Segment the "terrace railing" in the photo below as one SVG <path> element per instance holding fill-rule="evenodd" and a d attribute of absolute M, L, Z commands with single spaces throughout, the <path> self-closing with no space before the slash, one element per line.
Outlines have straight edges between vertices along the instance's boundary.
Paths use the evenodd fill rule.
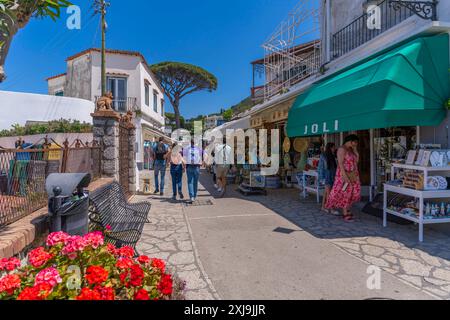
<path fill-rule="evenodd" d="M 373 18 L 367 12 L 337 32 L 332 37 L 332 48 L 331 56 L 333 60 L 344 55 L 370 41 L 376 37 L 397 25 L 414 15 L 417 15 L 424 19 L 434 20 L 437 16 L 437 9 L 435 1 L 403 1 L 381 0 L 373 3 L 378 3 L 379 13 L 380 11 L 378 26 L 369 28 L 368 21 Z"/>
<path fill-rule="evenodd" d="M 18 220 L 47 205 L 48 198 L 45 189 L 45 181 L 48 175 L 52 173 L 71 173 L 86 172 L 91 173 L 93 179 L 99 178 L 101 174 L 101 148 L 94 146 L 77 145 L 77 147 L 69 147 L 66 144 L 65 147 L 54 149 L 0 149 L 0 228 L 10 224 Z"/>
<path fill-rule="evenodd" d="M 117 98 L 113 99 L 113 106 L 114 110 L 120 113 L 127 113 L 128 111 L 132 111 L 134 112 L 138 110 L 137 99 L 136 97 L 128 97 L 126 98 Z M 97 96 L 95 98 L 95 102 L 96 104 L 97 100 L 101 97 Z"/>

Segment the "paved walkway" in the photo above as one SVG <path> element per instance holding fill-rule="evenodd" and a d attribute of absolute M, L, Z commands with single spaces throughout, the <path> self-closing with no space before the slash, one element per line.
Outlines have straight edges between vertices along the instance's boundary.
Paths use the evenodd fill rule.
<path fill-rule="evenodd" d="M 197 255 L 191 235 L 190 227 L 185 216 L 184 208 L 184 204 L 180 202 L 173 202 L 170 198 L 172 194 L 171 189 L 170 175 L 168 174 L 166 178 L 166 196 L 152 195 L 138 196 L 134 197 L 134 201 L 150 201 L 152 206 L 149 218 L 150 223 L 145 226 L 143 235 L 140 242 L 137 247 L 140 254 L 144 254 L 154 258 L 164 259 L 167 263 L 168 269 L 173 273 L 178 275 L 180 279 L 186 281 L 186 298 L 190 300 L 210 300 L 220 298 L 204 272 Z"/>
<path fill-rule="evenodd" d="M 155 196 L 138 197 L 138 200 L 149 199 L 153 204 L 151 215 L 152 224 L 147 226 L 142 241 L 138 247 L 143 253 L 166 259 L 180 277 L 187 281 L 188 287 L 187 299 L 201 299 L 220 298 L 212 284 L 216 287 L 222 299 L 367 299 L 377 297 L 396 299 L 424 299 L 437 298 L 450 299 L 450 238 L 427 228 L 425 244 L 417 243 L 417 228 L 413 226 L 402 226 L 391 223 L 387 229 L 381 227 L 381 220 L 358 212 L 355 224 L 346 224 L 341 219 L 321 213 L 313 200 L 300 200 L 297 190 L 270 190 L 268 196 L 244 197 L 233 190 L 229 190 L 225 199 L 213 199 L 210 175 L 203 174 L 198 206 L 188 206 Z M 368 290 L 367 285 L 367 269 L 370 264 L 382 268 L 382 290 Z M 166 198 L 170 198 L 171 190 L 166 188 Z"/>

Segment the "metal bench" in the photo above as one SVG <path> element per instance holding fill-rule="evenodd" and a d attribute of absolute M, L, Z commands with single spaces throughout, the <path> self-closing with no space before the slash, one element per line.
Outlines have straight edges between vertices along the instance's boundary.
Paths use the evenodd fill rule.
<path fill-rule="evenodd" d="M 105 232 L 105 240 L 119 247 L 128 246 L 135 248 L 142 234 L 145 223 L 149 223 L 148 216 L 151 206 L 149 202 L 132 203 L 128 203 L 122 188 L 116 181 L 95 191 L 90 194 L 91 206 L 89 218 L 92 227 L 96 230 L 101 230 Z"/>

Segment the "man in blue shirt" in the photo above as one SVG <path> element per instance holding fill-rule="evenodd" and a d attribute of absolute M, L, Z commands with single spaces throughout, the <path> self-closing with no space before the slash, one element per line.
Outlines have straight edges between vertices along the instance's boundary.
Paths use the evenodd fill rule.
<path fill-rule="evenodd" d="M 153 150 L 155 158 L 154 163 L 155 188 L 155 194 L 161 193 L 159 194 L 163 197 L 164 193 L 165 177 L 167 165 L 166 164 L 166 158 L 169 150 L 168 146 L 163 143 L 164 139 L 161 137 L 156 145 Z M 159 176 L 161 180 L 159 181 Z"/>
<path fill-rule="evenodd" d="M 198 184 L 200 173 L 200 168 L 204 165 L 205 159 L 205 154 L 203 150 L 195 146 L 194 140 L 192 140 L 191 145 L 183 150 L 183 156 L 186 162 L 186 168 L 188 183 L 188 187 L 190 199 L 190 204 L 196 201 L 198 189 Z"/>

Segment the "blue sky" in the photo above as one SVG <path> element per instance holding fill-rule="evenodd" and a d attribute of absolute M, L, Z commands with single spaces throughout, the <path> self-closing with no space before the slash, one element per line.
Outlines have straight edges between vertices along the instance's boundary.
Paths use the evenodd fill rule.
<path fill-rule="evenodd" d="M 261 45 L 299 0 L 169 0 L 165 1 L 143 0 L 110 0 L 111 6 L 109 10 L 107 48 L 140 51 L 150 63 L 171 60 L 196 64 L 215 74 L 219 81 L 219 89 L 213 93 L 196 93 L 182 100 L 181 112 L 184 116 L 193 117 L 201 114 L 217 112 L 222 108 L 230 107 L 249 95 L 252 76 L 250 62 L 263 56 Z M 65 21 L 68 16 L 64 13 L 60 21 L 54 22 L 49 19 L 41 20 L 34 19 L 15 37 L 6 63 L 7 81 L 0 85 L 0 90 L 6 90 L 39 93 L 47 93 L 46 78 L 66 71 L 65 59 L 69 56 L 90 47 L 100 47 L 99 19 L 91 15 L 90 0 L 72 0 L 73 4 L 79 4 L 82 9 L 82 28 L 78 31 L 68 30 L 65 26 Z"/>

